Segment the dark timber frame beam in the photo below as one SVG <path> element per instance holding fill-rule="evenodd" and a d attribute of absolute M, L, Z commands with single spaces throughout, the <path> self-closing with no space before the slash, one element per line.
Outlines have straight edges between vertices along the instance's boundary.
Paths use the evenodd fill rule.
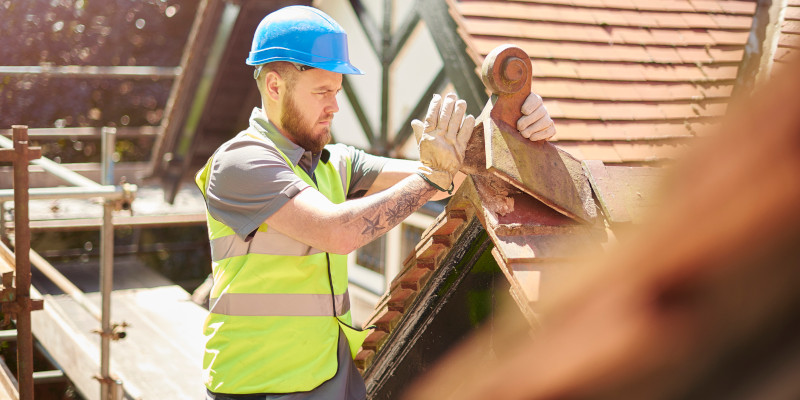
<path fill-rule="evenodd" d="M 342 87 L 345 94 L 360 124 L 371 147 L 375 147 L 375 134 L 358 97 L 355 92 L 355 90 L 352 85 L 349 78 L 345 75 L 343 76 Z"/>
<path fill-rule="evenodd" d="M 449 6 L 445 0 L 417 0 L 416 8 L 421 17 L 426 23 L 444 63 L 445 72 L 455 87 L 459 97 L 465 100 L 468 105 L 467 113 L 478 115 L 488 99 L 484 86 L 476 72 L 476 65 L 466 52 L 466 45 L 457 31 L 457 26 L 449 12 Z"/>
<path fill-rule="evenodd" d="M 440 92 L 446 83 L 446 76 L 445 69 L 441 69 L 428 87 L 415 108 L 409 113 L 405 121 L 401 126 L 400 130 L 395 134 L 392 142 L 390 148 L 395 149 L 399 148 L 408 138 L 413 131 L 409 128 L 413 119 L 422 117 L 427 110 L 430 101 L 429 99 L 435 94 Z"/>
<path fill-rule="evenodd" d="M 351 7 L 357 16 L 360 24 L 366 35 L 375 54 L 380 54 L 381 44 L 382 32 L 375 21 L 366 9 L 362 2 L 359 0 L 350 0 Z"/>
<path fill-rule="evenodd" d="M 420 20 L 419 12 L 414 8 L 398 28 L 395 33 L 391 38 L 391 43 L 389 53 L 388 55 L 391 60 L 394 60 L 407 41 L 411 34 L 417 26 Z"/>

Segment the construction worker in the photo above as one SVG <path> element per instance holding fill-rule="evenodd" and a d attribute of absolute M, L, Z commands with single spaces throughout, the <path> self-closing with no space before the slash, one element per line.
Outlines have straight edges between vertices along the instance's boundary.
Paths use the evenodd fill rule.
<path fill-rule="evenodd" d="M 292 5 L 267 15 L 257 28 L 247 63 L 255 67 L 254 75 L 262 98 L 262 108 L 253 109 L 248 128 L 221 146 L 195 178 L 206 199 L 214 284 L 210 297 L 210 311 L 203 328 L 206 339 L 203 373 L 208 399 L 365 399 L 365 385 L 352 360 L 368 332 L 352 326 L 349 304 L 346 255 L 388 231 L 428 201 L 446 196 L 458 183 L 453 180 L 463 160 L 466 143 L 473 130 L 474 118 L 465 114 L 466 104 L 454 95 L 434 96 L 424 121 L 412 123 L 420 154 L 420 162 L 372 156 L 343 144 L 329 145 L 331 120 L 338 109 L 336 96 L 342 86 L 342 74 L 362 74 L 349 60 L 346 34 L 339 24 L 318 9 Z M 538 95 L 530 95 L 518 125 L 526 137 L 547 138 L 555 131 Z"/>

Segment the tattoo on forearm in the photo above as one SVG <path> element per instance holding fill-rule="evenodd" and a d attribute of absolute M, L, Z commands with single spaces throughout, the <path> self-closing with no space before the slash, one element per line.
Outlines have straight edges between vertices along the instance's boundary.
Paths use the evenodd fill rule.
<path fill-rule="evenodd" d="M 365 227 L 363 231 L 362 230 L 362 235 L 372 236 L 384 229 L 384 226 L 381 225 L 381 217 L 378 213 L 372 220 L 366 217 L 362 217 L 365 222 Z"/>
<path fill-rule="evenodd" d="M 400 195 L 393 207 L 390 206 L 385 212 L 385 214 L 390 225 L 393 226 L 399 223 L 416 210 L 423 205 L 426 200 L 422 200 L 427 188 L 423 186 L 416 188 L 412 187 Z"/>
<path fill-rule="evenodd" d="M 410 185 L 402 190 L 383 204 L 375 208 L 376 211 L 372 218 L 362 217 L 364 221 L 365 226 L 361 234 L 367 236 L 376 236 L 393 227 L 401 222 L 409 215 L 415 211 L 425 203 L 429 197 L 425 196 L 435 190 L 425 182 L 418 185 Z M 386 217 L 384 225 L 382 216 Z"/>

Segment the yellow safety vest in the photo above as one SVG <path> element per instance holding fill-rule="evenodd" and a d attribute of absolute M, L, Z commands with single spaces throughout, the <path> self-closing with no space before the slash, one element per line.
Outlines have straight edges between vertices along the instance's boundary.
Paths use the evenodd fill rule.
<path fill-rule="evenodd" d="M 348 340 L 353 358 L 370 331 L 353 329 L 349 303 L 347 269 L 347 256 L 322 252 L 271 229 L 263 222 L 249 242 L 240 239 L 231 228 L 216 220 L 207 212 L 207 218 L 212 257 L 213 288 L 210 297 L 210 312 L 204 323 L 206 345 L 203 363 L 205 385 L 213 392 L 235 394 L 258 393 L 288 393 L 311 390 L 333 377 L 338 368 L 337 355 L 338 334 L 341 327 Z M 315 170 L 316 184 L 300 167 L 295 167 L 281 151 L 287 163 L 302 180 L 316 188 L 334 203 L 344 202 L 350 178 L 351 159 L 319 162 Z M 213 155 L 195 179 L 205 196 Z M 263 136 L 247 133 L 254 138 L 265 140 Z"/>

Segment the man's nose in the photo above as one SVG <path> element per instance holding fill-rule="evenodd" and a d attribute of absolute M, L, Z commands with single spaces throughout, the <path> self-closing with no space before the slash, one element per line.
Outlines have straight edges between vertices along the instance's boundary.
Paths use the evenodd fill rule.
<path fill-rule="evenodd" d="M 326 106 L 325 111 L 332 114 L 338 112 L 339 110 L 338 102 L 336 94 L 335 96 L 331 96 L 331 99 Z"/>

